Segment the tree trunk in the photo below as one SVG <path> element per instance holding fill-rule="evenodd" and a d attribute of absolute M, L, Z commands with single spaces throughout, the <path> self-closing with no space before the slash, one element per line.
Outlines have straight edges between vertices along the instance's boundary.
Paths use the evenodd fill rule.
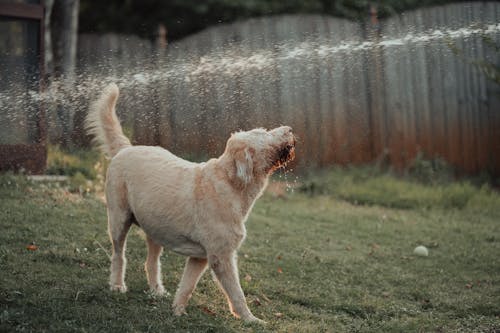
<path fill-rule="evenodd" d="M 59 81 L 61 89 L 67 90 L 68 94 L 71 91 L 75 80 L 78 17 L 79 5 L 79 0 L 51 0 L 52 6 L 50 25 L 50 30 L 52 46 L 53 64 L 53 78 Z M 62 128 L 61 145 L 67 147 L 69 146 L 70 140 L 72 113 L 71 107 L 58 104 L 56 114 Z"/>
<path fill-rule="evenodd" d="M 53 73 L 53 52 L 52 47 L 51 26 L 50 28 L 51 23 L 52 7 L 53 9 L 54 0 L 44 0 L 45 9 L 44 26 L 44 41 L 45 45 L 44 52 L 45 50 L 44 59 L 44 68 L 45 82 L 49 83 L 48 79 L 50 79 Z"/>

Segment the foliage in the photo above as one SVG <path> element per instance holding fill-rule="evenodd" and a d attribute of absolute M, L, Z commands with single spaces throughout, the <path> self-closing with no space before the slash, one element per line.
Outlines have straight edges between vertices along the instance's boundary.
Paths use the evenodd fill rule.
<path fill-rule="evenodd" d="M 158 24 L 162 23 L 167 27 L 170 40 L 175 40 L 214 24 L 225 23 L 257 16 L 299 13 L 317 13 L 357 19 L 364 19 L 368 17 L 369 6 L 373 3 L 377 5 L 381 17 L 417 7 L 456 2 L 451 0 L 381 0 L 377 1 L 363 0 L 310 0 L 306 1 L 296 0 L 287 1 L 273 0 L 210 0 L 206 1 L 188 0 L 163 1 L 159 0 L 131 0 L 125 1 L 117 0 L 103 1 L 81 0 L 81 7 L 79 19 L 81 32 L 117 32 L 131 34 L 136 34 L 152 38 L 156 37 Z"/>
<path fill-rule="evenodd" d="M 448 46 L 454 54 L 466 63 L 470 64 L 474 66 L 485 75 L 485 77 L 499 85 L 500 85 L 500 66 L 497 60 L 500 55 L 500 45 L 490 36 L 485 34 L 481 36 L 484 43 L 483 44 L 485 47 L 487 52 L 489 52 L 494 55 L 491 59 L 486 58 L 484 59 L 475 58 L 467 56 L 464 51 L 460 48 L 450 39 L 447 42 Z"/>
<path fill-rule="evenodd" d="M 62 149 L 58 146 L 48 146 L 47 164 L 47 168 L 46 173 L 49 175 L 63 175 L 72 176 L 76 174 L 76 173 L 80 173 L 90 179 L 95 179 L 95 174 L 93 170 L 88 166 L 89 162 L 88 156 L 83 158 L 78 154 L 74 154 L 69 153 Z M 87 153 L 82 151 L 83 155 Z"/>
<path fill-rule="evenodd" d="M 480 182 L 475 179 L 467 179 L 460 181 L 454 181 L 453 175 L 449 166 L 441 160 L 430 161 L 418 158 L 405 177 L 397 177 L 388 172 L 381 171 L 372 167 L 353 167 L 343 168 L 337 167 L 324 172 L 320 175 L 311 176 L 300 186 L 299 190 L 312 196 L 321 195 L 329 195 L 335 198 L 345 200 L 356 205 L 375 205 L 392 208 L 405 209 L 460 209 L 477 207 L 477 202 L 484 202 L 480 209 L 485 209 L 484 213 L 492 213 L 500 202 L 496 193 L 487 182 Z"/>
<path fill-rule="evenodd" d="M 500 196 L 492 190 L 459 183 L 450 183 L 449 193 L 462 192 L 471 197 L 466 204 L 431 205 L 414 203 L 404 211 L 383 205 L 353 205 L 338 198 L 331 186 L 347 181 L 367 193 L 372 186 L 396 187 L 403 194 L 403 188 L 410 189 L 421 197 L 436 186 L 397 179 L 371 168 L 332 171 L 316 178 L 316 183 L 333 194 L 308 196 L 297 191 L 279 199 L 266 195 L 256 204 L 247 224 L 248 239 L 240 250 L 239 265 L 242 284 L 252 311 L 269 322 L 265 327 L 246 325 L 231 317 L 224 297 L 208 273 L 202 278 L 184 317 L 174 317 L 170 308 L 174 291 L 182 273 L 184 258 L 167 251 L 162 256 L 164 283 L 170 295 L 160 298 L 149 294 L 142 266 L 146 253 L 142 232 L 134 226 L 128 238 L 127 294 L 111 293 L 107 286 L 110 246 L 106 230 L 105 205 L 92 194 L 72 193 L 54 183 L 35 183 L 21 176 L 0 175 L 0 273 L 0 331 L 75 332 L 184 332 L 417 332 L 493 332 L 500 329 L 500 263 L 499 212 Z M 414 257 L 411 252 L 417 244 L 429 247 L 429 257 Z"/>
<path fill-rule="evenodd" d="M 413 180 L 424 184 L 431 185 L 447 184 L 454 180 L 454 168 L 442 158 L 433 158 L 435 159 L 426 158 L 423 153 L 419 152 L 408 169 L 407 176 Z"/>
<path fill-rule="evenodd" d="M 48 150 L 46 175 L 55 175 L 68 176 L 68 183 L 71 191 L 101 191 L 104 184 L 105 171 L 107 167 L 108 162 L 101 153 L 96 150 L 78 149 L 64 149 L 56 145 L 49 145 Z"/>

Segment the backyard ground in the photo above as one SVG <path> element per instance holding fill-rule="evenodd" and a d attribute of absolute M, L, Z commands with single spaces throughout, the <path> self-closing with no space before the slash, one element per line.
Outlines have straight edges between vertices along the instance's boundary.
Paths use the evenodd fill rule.
<path fill-rule="evenodd" d="M 239 267 L 242 285 L 253 313 L 269 323 L 265 326 L 244 324 L 230 315 L 225 299 L 208 273 L 203 276 L 187 310 L 189 315 L 178 318 L 173 315 L 170 305 L 183 268 L 184 258 L 167 251 L 162 256 L 164 283 L 170 295 L 156 298 L 148 292 L 143 266 L 146 252 L 143 236 L 135 226 L 129 236 L 127 282 L 130 291 L 124 295 L 110 292 L 107 285 L 110 247 L 106 232 L 106 213 L 99 189 L 84 181 L 80 172 L 76 172 L 76 180 L 60 183 L 32 182 L 21 176 L 0 175 L 0 332 L 11 332 L 279 332 L 500 332 L 500 196 L 488 187 L 448 181 L 425 185 L 413 179 L 405 180 L 367 170 L 337 170 L 299 180 L 300 186 L 289 192 L 279 183 L 257 203 L 247 223 L 248 236 L 239 253 Z M 412 251 L 419 244 L 429 248 L 429 257 L 416 257 Z M 281 181 L 296 183 L 282 176 Z"/>

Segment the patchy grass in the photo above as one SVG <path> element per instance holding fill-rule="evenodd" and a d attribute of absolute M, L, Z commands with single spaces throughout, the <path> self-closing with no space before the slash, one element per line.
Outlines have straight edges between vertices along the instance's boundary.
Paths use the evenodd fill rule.
<path fill-rule="evenodd" d="M 160 299 L 149 294 L 143 269 L 146 249 L 139 229 L 134 227 L 129 235 L 127 280 L 129 292 L 123 295 L 110 292 L 107 286 L 110 247 L 106 232 L 105 205 L 91 192 L 70 191 L 70 185 L 32 183 L 20 176 L 0 175 L 0 331 L 51 332 L 261 332 L 498 332 L 500 328 L 500 196 L 486 186 L 479 188 L 467 183 L 451 183 L 428 186 L 365 170 L 336 170 L 303 182 L 302 190 L 276 198 L 267 194 L 258 202 L 248 222 L 248 239 L 240 250 L 239 265 L 242 284 L 253 313 L 269 322 L 266 326 L 246 325 L 230 316 L 225 300 L 208 273 L 203 277 L 188 307 L 188 316 L 174 318 L 170 306 L 185 259 L 166 250 L 162 258 L 165 286 L 172 295 Z M 414 247 L 422 244 L 429 248 L 429 257 L 415 257 L 412 253 Z"/>
<path fill-rule="evenodd" d="M 347 169 L 337 168 L 324 173 L 318 176 L 309 177 L 300 187 L 300 191 L 312 196 L 319 195 L 329 195 L 339 199 L 347 201 L 355 205 L 377 205 L 390 208 L 405 209 L 428 209 L 432 208 L 453 209 L 476 208 L 485 214 L 484 210 L 494 213 L 498 208 L 497 196 L 488 183 L 473 184 L 472 180 L 452 181 L 450 177 L 444 182 L 442 173 L 435 176 L 440 181 L 433 181 L 426 178 L 422 182 L 420 174 L 411 174 L 405 178 L 393 176 L 389 173 L 379 171 L 373 168 L 353 168 Z"/>

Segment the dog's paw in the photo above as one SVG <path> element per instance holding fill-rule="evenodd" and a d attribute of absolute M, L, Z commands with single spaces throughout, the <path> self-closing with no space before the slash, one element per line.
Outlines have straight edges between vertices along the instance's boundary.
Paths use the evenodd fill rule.
<path fill-rule="evenodd" d="M 175 304 L 174 303 L 172 307 L 173 309 L 174 315 L 179 316 L 186 315 L 187 313 L 184 305 Z"/>
<path fill-rule="evenodd" d="M 111 285 L 110 288 L 111 291 L 117 291 L 121 293 L 123 293 L 127 292 L 127 288 L 126 285 Z"/>
<path fill-rule="evenodd" d="M 247 323 L 254 323 L 258 324 L 263 325 L 267 324 L 267 322 L 256 317 L 252 315 L 246 318 L 243 318 L 243 320 Z"/>
<path fill-rule="evenodd" d="M 151 286 L 150 289 L 151 293 L 155 295 L 156 296 L 163 296 L 167 295 L 168 297 L 168 294 L 165 289 L 163 285 L 159 284 L 160 285 Z"/>

